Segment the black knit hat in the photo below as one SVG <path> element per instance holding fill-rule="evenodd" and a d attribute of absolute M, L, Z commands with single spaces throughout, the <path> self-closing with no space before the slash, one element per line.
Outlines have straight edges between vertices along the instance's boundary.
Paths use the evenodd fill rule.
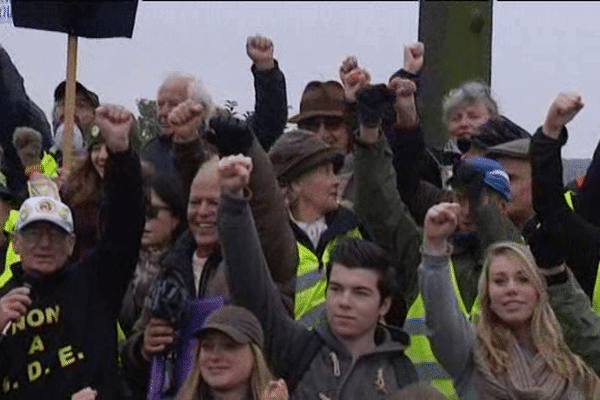
<path fill-rule="evenodd" d="M 95 93 L 87 89 L 84 85 L 79 82 L 76 82 L 76 93 L 82 93 L 90 102 L 93 107 L 97 108 L 100 104 L 98 95 Z M 54 94 L 54 102 L 64 99 L 66 90 L 66 81 L 62 81 L 55 89 Z"/>
<path fill-rule="evenodd" d="M 504 116 L 500 115 L 491 118 L 485 123 L 479 127 L 477 132 L 471 139 L 473 143 L 484 149 L 521 138 L 531 138 L 531 135 L 525 130 Z"/>
<path fill-rule="evenodd" d="M 344 160 L 344 154 L 339 150 L 329 145 L 312 133 L 307 131 L 298 129 L 284 133 L 273 145 L 269 153 L 270 158 L 279 183 L 286 184 L 312 169 L 326 163 L 332 162 L 336 173 L 342 167 Z"/>

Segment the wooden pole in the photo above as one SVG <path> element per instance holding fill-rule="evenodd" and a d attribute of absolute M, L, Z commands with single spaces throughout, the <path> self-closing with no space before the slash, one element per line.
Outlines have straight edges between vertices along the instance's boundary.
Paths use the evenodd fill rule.
<path fill-rule="evenodd" d="M 73 163 L 73 154 L 72 150 L 75 106 L 76 100 L 76 78 L 77 56 L 77 36 L 68 34 L 67 57 L 66 85 L 65 92 L 65 127 L 62 148 L 63 160 L 62 164 L 63 168 L 70 169 Z"/>

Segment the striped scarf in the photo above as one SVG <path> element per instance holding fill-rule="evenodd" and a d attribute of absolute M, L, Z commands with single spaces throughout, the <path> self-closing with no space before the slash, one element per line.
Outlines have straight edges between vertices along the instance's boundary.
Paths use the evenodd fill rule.
<path fill-rule="evenodd" d="M 493 374 L 486 362 L 477 357 L 477 366 L 480 377 L 480 399 L 485 400 L 572 400 L 585 399 L 582 387 L 571 382 L 567 379 L 552 371 L 540 355 L 527 356 L 514 340 L 508 350 L 509 364 L 506 372 L 500 376 Z"/>

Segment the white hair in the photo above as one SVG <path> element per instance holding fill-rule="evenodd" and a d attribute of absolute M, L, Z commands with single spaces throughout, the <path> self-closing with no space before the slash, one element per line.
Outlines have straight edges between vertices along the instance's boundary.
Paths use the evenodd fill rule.
<path fill-rule="evenodd" d="M 474 81 L 464 83 L 458 87 L 450 90 L 443 100 L 442 109 L 442 118 L 445 125 L 449 122 L 451 112 L 457 107 L 466 104 L 481 101 L 488 111 L 491 116 L 495 116 L 499 114 L 497 102 L 492 97 L 490 87 L 485 83 Z"/>
<path fill-rule="evenodd" d="M 182 80 L 187 83 L 188 93 L 188 98 L 203 105 L 207 111 L 206 113 L 204 122 L 208 124 L 208 120 L 212 115 L 214 107 L 212 97 L 201 79 L 197 78 L 194 74 L 177 71 L 169 74 L 159 87 L 158 94 L 160 92 L 166 83 L 176 80 Z"/>

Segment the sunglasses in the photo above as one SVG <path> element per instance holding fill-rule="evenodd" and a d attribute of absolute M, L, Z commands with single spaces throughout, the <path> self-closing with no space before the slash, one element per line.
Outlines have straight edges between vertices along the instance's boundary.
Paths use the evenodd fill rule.
<path fill-rule="evenodd" d="M 151 205 L 146 207 L 146 219 L 150 220 L 156 218 L 161 210 L 165 210 L 170 211 L 170 208 L 167 206 L 159 206 Z"/>
<path fill-rule="evenodd" d="M 344 121 L 342 117 L 332 116 L 317 116 L 313 117 L 307 118 L 298 122 L 298 126 L 300 129 L 307 130 L 313 132 L 317 132 L 320 128 L 322 124 L 326 130 L 334 130 L 339 129 L 342 125 Z"/>

